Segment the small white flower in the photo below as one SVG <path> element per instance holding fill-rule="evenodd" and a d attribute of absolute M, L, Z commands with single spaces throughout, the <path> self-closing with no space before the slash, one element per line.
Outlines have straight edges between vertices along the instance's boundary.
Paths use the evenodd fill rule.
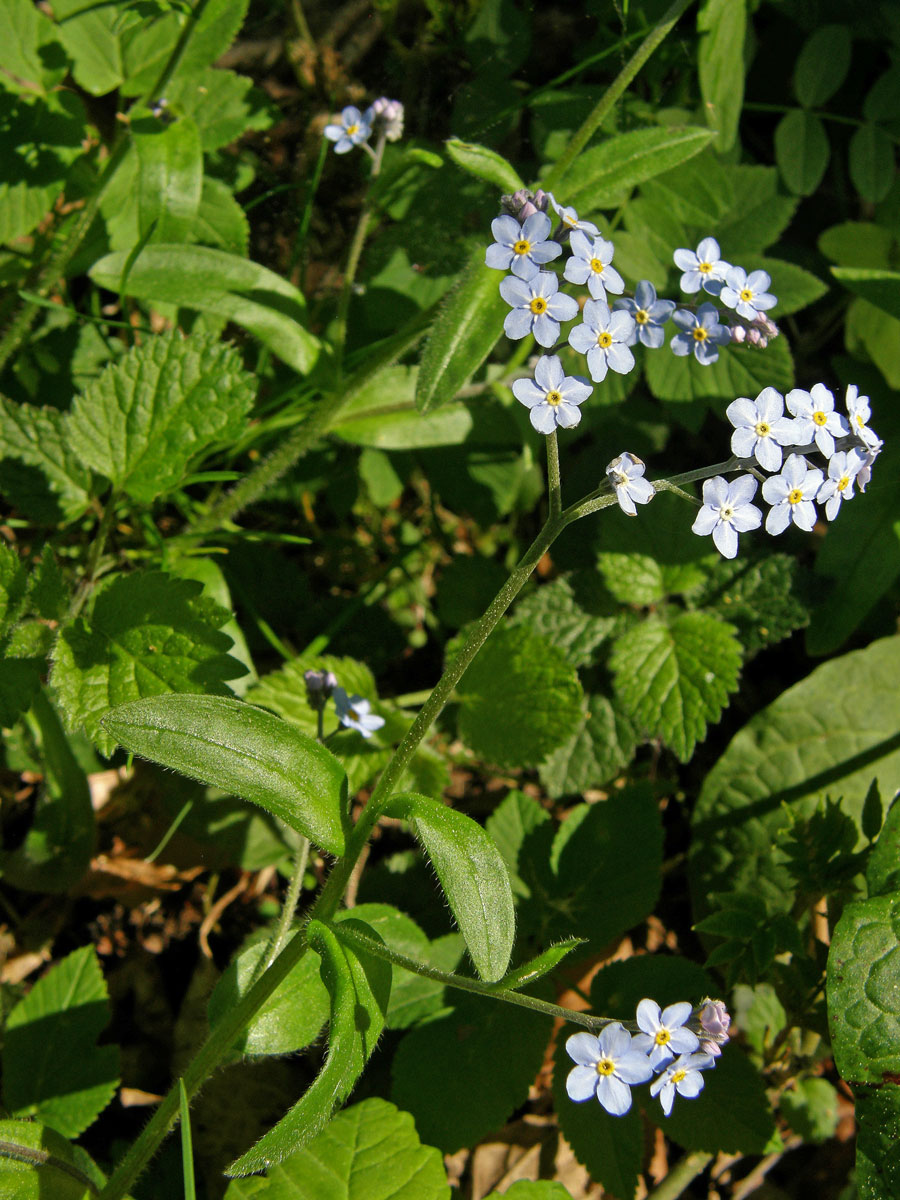
<path fill-rule="evenodd" d="M 826 516 L 829 521 L 835 520 L 843 500 L 851 500 L 854 494 L 854 481 L 865 465 L 868 457 L 866 451 L 854 446 L 849 452 L 835 452 L 828 462 L 827 475 L 816 496 L 818 503 L 824 503 Z"/>
<path fill-rule="evenodd" d="M 348 106 L 343 109 L 339 122 L 327 125 L 324 131 L 324 136 L 335 143 L 335 154 L 347 153 L 355 146 L 368 140 L 371 132 L 371 125 L 367 115 L 363 115 L 356 106 Z"/>
<path fill-rule="evenodd" d="M 606 475 L 615 492 L 617 501 L 621 509 L 628 515 L 636 515 L 635 503 L 646 504 L 653 498 L 656 491 L 650 482 L 642 478 L 646 469 L 644 462 L 636 456 L 628 452 L 624 452 L 609 463 L 606 469 Z"/>
<path fill-rule="evenodd" d="M 338 717 L 343 726 L 355 729 L 365 738 L 370 737 L 373 732 L 385 724 L 384 718 L 370 712 L 370 701 L 357 695 L 349 696 L 343 687 L 338 686 L 333 689 L 333 697 Z"/>
<path fill-rule="evenodd" d="M 534 379 L 518 379 L 512 385 L 512 390 L 518 401 L 530 409 L 530 419 L 533 427 L 541 433 L 548 434 L 558 427 L 571 428 L 577 425 L 582 417 L 578 406 L 590 395 L 593 389 L 583 377 L 566 377 L 560 359 L 557 355 L 549 356 L 540 356 L 534 371 Z"/>
<path fill-rule="evenodd" d="M 742 267 L 732 267 L 726 272 L 725 283 L 718 292 L 719 300 L 728 307 L 736 310 L 739 316 L 753 322 L 766 310 L 774 306 L 778 299 L 767 291 L 771 281 L 770 277 L 765 271 L 757 270 L 748 274 Z"/>
<path fill-rule="evenodd" d="M 637 1023 L 642 1032 L 634 1038 L 634 1045 L 648 1054 L 651 1067 L 655 1070 L 679 1054 L 692 1052 L 699 1047 L 699 1039 L 695 1032 L 683 1027 L 693 1014 L 690 1002 L 682 1002 L 668 1006 L 661 1012 L 659 1004 L 651 999 L 645 998 L 638 1004 L 636 1013 Z"/>
<path fill-rule="evenodd" d="M 492 221 L 491 228 L 495 242 L 487 248 L 485 256 L 486 265 L 497 270 L 511 270 L 513 275 L 528 281 L 538 274 L 542 266 L 561 254 L 562 248 L 558 243 L 548 240 L 551 230 L 550 218 L 544 213 L 538 211 L 527 217 L 522 225 L 511 215 L 502 215 Z"/>
<path fill-rule="evenodd" d="M 847 386 L 845 402 L 851 430 L 870 449 L 881 448 L 882 443 L 876 434 L 868 425 L 871 415 L 869 396 L 859 395 L 857 385 L 852 384 Z"/>
<path fill-rule="evenodd" d="M 685 249 L 676 249 L 673 254 L 674 262 L 683 272 L 680 282 L 681 290 L 687 293 L 694 293 L 701 290 L 717 292 L 716 285 L 724 281 L 730 264 L 720 258 L 720 250 L 717 241 L 710 236 L 700 242 L 695 252 Z"/>
<path fill-rule="evenodd" d="M 568 337 L 569 344 L 578 352 L 586 354 L 589 372 L 594 382 L 602 382 L 610 369 L 622 374 L 630 372 L 635 364 L 634 356 L 627 343 L 632 339 L 635 323 L 631 314 L 621 311 L 611 313 L 607 305 L 600 300 L 588 300 L 583 309 L 583 323 L 572 328 Z"/>
<path fill-rule="evenodd" d="M 792 389 L 786 396 L 787 407 L 796 417 L 794 424 L 794 444 L 803 445 L 813 441 L 822 454 L 829 458 L 835 451 L 834 437 L 848 434 L 851 430 L 849 424 L 843 415 L 835 411 L 833 394 L 823 383 L 816 383 L 809 392 L 802 389 Z"/>
<path fill-rule="evenodd" d="M 587 283 L 592 298 L 607 302 L 607 291 L 617 295 L 624 291 L 624 281 L 616 269 L 611 266 L 614 250 L 613 243 L 600 237 L 590 240 L 580 230 L 574 230 L 570 236 L 571 257 L 565 262 L 564 279 L 577 284 Z"/>
<path fill-rule="evenodd" d="M 631 1107 L 631 1086 L 648 1081 L 653 1073 L 647 1056 L 634 1047 L 634 1040 L 619 1022 L 606 1026 L 598 1037 L 586 1032 L 580 1032 L 569 1037 L 566 1042 L 566 1051 L 577 1064 L 567 1075 L 566 1088 L 569 1098 L 579 1103 L 595 1096 L 602 1106 L 613 1115 L 624 1115 Z"/>
<path fill-rule="evenodd" d="M 765 480 L 762 489 L 763 498 L 772 506 L 766 518 L 765 526 L 768 533 L 776 535 L 784 531 L 790 523 L 808 532 L 813 529 L 816 518 L 816 510 L 813 502 L 824 480 L 822 470 L 810 468 L 807 461 L 802 455 L 792 454 L 787 458 L 781 473 Z"/>
<path fill-rule="evenodd" d="M 882 449 L 883 443 L 879 440 L 876 445 L 867 449 L 864 463 L 857 476 L 855 481 L 861 492 L 865 492 L 871 477 L 871 472 L 872 466 Z"/>
<path fill-rule="evenodd" d="M 598 227 L 592 222 L 580 219 L 574 207 L 559 205 L 552 193 L 549 193 L 549 199 L 550 203 L 562 222 L 563 228 L 570 232 L 574 230 L 579 230 L 593 238 L 599 237 Z"/>
<path fill-rule="evenodd" d="M 692 525 L 692 532 L 702 536 L 712 534 L 714 544 L 723 556 L 730 559 L 735 557 L 738 549 L 738 534 L 757 528 L 762 524 L 762 512 L 751 503 L 756 493 L 758 483 L 751 475 L 743 475 L 729 483 L 721 475 L 704 481 L 703 488 L 704 503 Z"/>
<path fill-rule="evenodd" d="M 542 347 L 551 347 L 559 339 L 560 321 L 568 321 L 578 314 L 578 303 L 574 298 L 559 292 L 559 281 L 553 272 L 540 272 L 527 281 L 513 276 L 506 277 L 500 284 L 501 297 L 513 308 L 504 321 L 505 335 L 512 340 L 519 340 L 531 333 Z"/>
<path fill-rule="evenodd" d="M 774 387 L 765 387 L 754 402 L 741 396 L 727 406 L 726 415 L 736 430 L 731 439 L 731 452 L 742 458 L 755 458 L 761 467 L 770 472 L 779 470 L 783 461 L 782 446 L 794 444 L 794 422 L 784 416 L 784 399 Z"/>
<path fill-rule="evenodd" d="M 652 1084 L 650 1090 L 652 1096 L 659 1096 L 662 1108 L 666 1117 L 671 1113 L 676 1092 L 686 1098 L 695 1098 L 703 1088 L 704 1080 L 700 1072 L 714 1066 L 714 1060 L 710 1055 L 702 1053 L 694 1053 L 680 1055 Z"/>

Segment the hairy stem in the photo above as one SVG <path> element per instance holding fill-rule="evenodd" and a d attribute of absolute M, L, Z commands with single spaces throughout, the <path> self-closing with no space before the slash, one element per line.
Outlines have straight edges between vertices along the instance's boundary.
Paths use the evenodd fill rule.
<path fill-rule="evenodd" d="M 561 512 L 561 484 L 559 455 L 557 433 L 555 429 L 547 436 L 547 460 L 549 503 L 549 513 L 552 520 L 558 518 Z"/>
<path fill-rule="evenodd" d="M 677 1200 L 695 1178 L 703 1172 L 714 1156 L 707 1152 L 697 1151 L 686 1154 L 667 1175 L 663 1181 L 648 1195 L 647 1200 Z"/>

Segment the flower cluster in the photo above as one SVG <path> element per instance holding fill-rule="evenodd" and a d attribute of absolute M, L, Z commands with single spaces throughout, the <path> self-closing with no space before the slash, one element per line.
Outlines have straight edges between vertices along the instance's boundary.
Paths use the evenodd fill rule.
<path fill-rule="evenodd" d="M 820 382 L 807 391 L 793 388 L 784 398 L 774 387 L 766 387 L 753 401 L 740 396 L 727 407 L 726 414 L 734 429 L 731 440 L 732 453 L 747 461 L 753 474 L 743 474 L 729 483 L 720 475 L 703 482 L 703 504 L 691 528 L 699 535 L 711 535 L 716 548 L 727 558 L 736 557 L 739 533 L 757 528 L 763 523 L 763 512 L 752 503 L 757 491 L 759 474 L 750 463 L 771 474 L 762 481 L 762 497 L 770 506 L 765 519 L 766 532 L 778 536 L 791 524 L 810 532 L 817 519 L 816 504 L 824 505 L 826 519 L 834 521 L 843 501 L 853 498 L 855 486 L 864 491 L 882 443 L 868 424 L 871 415 L 868 397 L 859 395 L 857 386 L 849 385 L 845 398 L 846 416 L 836 410 L 833 392 Z M 804 455 L 817 452 L 827 461 L 824 470 L 811 464 Z M 784 458 L 784 449 L 802 447 Z"/>
<path fill-rule="evenodd" d="M 308 702 L 315 712 L 323 712 L 329 699 L 333 698 L 336 712 L 341 725 L 357 730 L 366 739 L 374 732 L 385 724 L 384 718 L 372 713 L 369 701 L 357 695 L 348 696 L 346 690 L 338 684 L 337 678 L 333 672 L 310 669 L 304 673 Z"/>
<path fill-rule="evenodd" d="M 611 1115 L 622 1116 L 632 1108 L 631 1087 L 651 1080 L 650 1095 L 659 1098 L 665 1116 L 671 1113 L 676 1094 L 689 1098 L 697 1097 L 704 1085 L 702 1071 L 712 1068 L 729 1036 L 730 1017 L 722 1001 L 706 999 L 695 1011 L 687 1001 L 661 1008 L 655 1001 L 645 998 L 637 1005 L 636 1020 L 639 1033 L 632 1036 L 619 1021 L 606 1025 L 598 1036 L 583 1031 L 567 1038 L 566 1051 L 576 1064 L 566 1078 L 566 1092 L 573 1101 L 582 1102 L 595 1097 Z"/>
<path fill-rule="evenodd" d="M 397 141 L 403 136 L 404 108 L 401 102 L 380 96 L 363 112 L 353 105 L 344 108 L 338 120 L 326 126 L 324 136 L 335 144 L 335 154 L 345 154 L 358 145 L 363 145 L 368 149 L 368 142 L 373 133 L 387 141 Z"/>
<path fill-rule="evenodd" d="M 670 340 L 670 349 L 677 356 L 693 355 L 704 366 L 717 361 L 720 345 L 745 341 L 761 347 L 779 331 L 764 312 L 777 302 L 769 292 L 770 278 L 763 270 L 750 273 L 721 259 L 716 239 L 705 237 L 696 250 L 676 249 L 673 261 L 682 270 L 681 287 L 688 294 L 704 291 L 734 311 L 734 317 L 721 322 L 717 308 L 707 301 L 692 309 L 658 297 L 652 282 L 642 279 L 632 295 L 625 295 L 625 282 L 613 263 L 615 247 L 592 222 L 580 219 L 574 208 L 559 204 L 551 193 L 522 190 L 502 198 L 503 213 L 491 222 L 493 241 L 485 250 L 485 265 L 510 274 L 500 283 L 501 296 L 511 308 L 504 321 L 505 335 L 513 341 L 533 336 L 539 346 L 553 351 L 566 344 L 585 357 L 592 382 L 601 383 L 610 371 L 625 375 L 636 366 L 632 347 L 638 343 L 652 351 L 665 344 L 665 325 L 670 319 L 678 330 Z M 532 424 L 544 434 L 577 425 L 581 412 L 552 400 L 538 409 L 537 391 L 545 398 L 552 389 L 535 375 L 531 389 L 513 389 L 518 399 L 531 408 Z M 562 256 L 566 244 L 570 252 L 563 262 L 562 280 L 586 287 L 590 296 L 583 305 L 560 289 L 560 277 L 549 267 Z M 581 321 L 563 337 L 560 326 L 581 314 Z M 590 387 L 581 376 L 562 377 Z M 543 357 L 538 363 L 545 376 L 548 368 Z M 559 218 L 555 229 L 551 211 Z"/>

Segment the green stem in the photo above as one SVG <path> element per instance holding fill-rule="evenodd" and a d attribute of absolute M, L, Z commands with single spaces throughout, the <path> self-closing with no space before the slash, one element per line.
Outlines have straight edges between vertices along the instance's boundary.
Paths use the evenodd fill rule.
<path fill-rule="evenodd" d="M 301 892 L 309 856 L 310 842 L 308 838 L 302 837 L 295 858 L 295 864 L 276 927 L 263 960 L 266 968 L 270 967 L 287 942 Z"/>
<path fill-rule="evenodd" d="M 334 343 L 335 347 L 338 378 L 342 375 L 349 307 L 353 288 L 362 252 L 369 229 L 369 224 L 372 213 L 367 194 L 358 221 L 350 249 L 338 306 Z M 376 144 L 370 178 L 370 184 L 380 173 L 386 141 L 383 131 Z"/>
<path fill-rule="evenodd" d="M 108 498 L 96 532 L 90 546 L 84 574 L 73 597 L 67 616 L 71 620 L 77 616 L 91 592 L 98 573 L 100 563 L 115 516 L 118 497 L 114 491 Z"/>
<path fill-rule="evenodd" d="M 561 512 L 561 487 L 560 466 L 557 433 L 555 429 L 547 436 L 547 462 L 549 501 L 549 513 L 552 520 L 558 518 Z"/>
<path fill-rule="evenodd" d="M 694 1179 L 703 1172 L 714 1156 L 707 1152 L 697 1151 L 686 1154 L 667 1175 L 663 1181 L 648 1195 L 647 1200 L 677 1200 Z"/>
<path fill-rule="evenodd" d="M 629 84 L 665 38 L 693 0 L 675 0 L 634 53 L 571 140 L 556 163 L 542 183 L 544 190 L 551 191 L 560 181 L 614 106 Z"/>

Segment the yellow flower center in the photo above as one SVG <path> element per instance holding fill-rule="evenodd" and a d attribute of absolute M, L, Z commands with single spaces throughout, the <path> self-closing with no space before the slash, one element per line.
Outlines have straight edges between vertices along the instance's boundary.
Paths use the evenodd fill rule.
<path fill-rule="evenodd" d="M 701 273 L 706 274 L 710 273 L 712 270 L 712 264 L 708 262 L 702 262 L 698 264 L 698 269 Z"/>
<path fill-rule="evenodd" d="M 547 403 L 552 406 L 558 406 L 562 401 L 562 397 L 559 391 L 556 390 L 552 390 L 547 393 L 545 398 Z"/>
<path fill-rule="evenodd" d="M 766 421 L 760 420 L 754 427 L 757 436 L 763 438 L 768 436 L 771 432 L 771 427 Z"/>
<path fill-rule="evenodd" d="M 822 427 L 826 425 L 828 418 L 828 414 L 822 411 L 817 411 L 813 413 L 812 419 L 816 425 Z"/>
<path fill-rule="evenodd" d="M 752 301 L 754 294 L 752 289 L 746 287 L 741 290 L 740 295 L 740 300 L 747 302 Z"/>
<path fill-rule="evenodd" d="M 802 501 L 803 497 L 802 489 L 794 488 L 789 493 L 787 499 L 791 505 L 795 505 Z"/>
<path fill-rule="evenodd" d="M 348 136 L 351 136 L 357 132 L 359 127 L 358 124 L 355 123 L 347 126 L 345 131 Z"/>
<path fill-rule="evenodd" d="M 596 1065 L 596 1071 L 598 1075 L 605 1076 L 609 1076 L 613 1074 L 615 1069 L 615 1065 L 614 1061 L 608 1058 L 603 1058 L 598 1061 Z"/>
<path fill-rule="evenodd" d="M 600 348 L 605 349 L 612 345 L 613 341 L 612 335 L 607 331 L 601 331 L 597 337 L 597 343 Z"/>
<path fill-rule="evenodd" d="M 734 508 L 730 505 L 725 505 L 720 508 L 719 513 L 721 519 L 727 522 L 731 520 L 734 514 Z"/>
<path fill-rule="evenodd" d="M 634 318 L 637 324 L 646 324 L 650 319 L 649 313 L 646 310 L 640 309 L 634 313 Z"/>
<path fill-rule="evenodd" d="M 513 248 L 515 254 L 520 255 L 524 255 L 528 254 L 531 248 L 531 244 L 528 240 L 523 238 L 515 242 Z"/>
<path fill-rule="evenodd" d="M 673 1073 L 671 1077 L 671 1083 L 677 1084 L 685 1079 L 687 1072 L 684 1068 L 680 1068 Z"/>
<path fill-rule="evenodd" d="M 360 717 L 356 710 L 352 708 L 348 708 L 347 713 L 348 717 L 355 721 L 359 721 Z"/>
<path fill-rule="evenodd" d="M 593 272 L 597 274 L 602 274 L 605 265 L 598 258 L 592 258 L 590 261 L 590 267 Z"/>
<path fill-rule="evenodd" d="M 842 476 L 838 482 L 837 485 L 838 490 L 842 492 L 849 486 L 850 480 L 848 476 Z"/>
<path fill-rule="evenodd" d="M 572 218 L 571 216 L 565 215 L 562 219 L 565 225 L 570 228 L 575 228 L 577 225 L 577 220 Z"/>
<path fill-rule="evenodd" d="M 541 296 L 537 296 L 532 299 L 529 306 L 531 312 L 535 315 L 541 315 L 545 313 L 547 308 L 547 302 L 545 298 Z"/>
<path fill-rule="evenodd" d="M 861 428 L 864 427 L 864 419 L 860 414 L 856 414 L 856 419 L 857 423 Z"/>
<path fill-rule="evenodd" d="M 692 337 L 699 342 L 704 342 L 708 337 L 708 331 L 702 326 L 697 326 L 692 331 Z"/>
<path fill-rule="evenodd" d="M 660 1028 L 655 1035 L 655 1043 L 660 1046 L 664 1046 L 668 1044 L 671 1038 L 671 1034 L 669 1030 L 665 1028 Z"/>

